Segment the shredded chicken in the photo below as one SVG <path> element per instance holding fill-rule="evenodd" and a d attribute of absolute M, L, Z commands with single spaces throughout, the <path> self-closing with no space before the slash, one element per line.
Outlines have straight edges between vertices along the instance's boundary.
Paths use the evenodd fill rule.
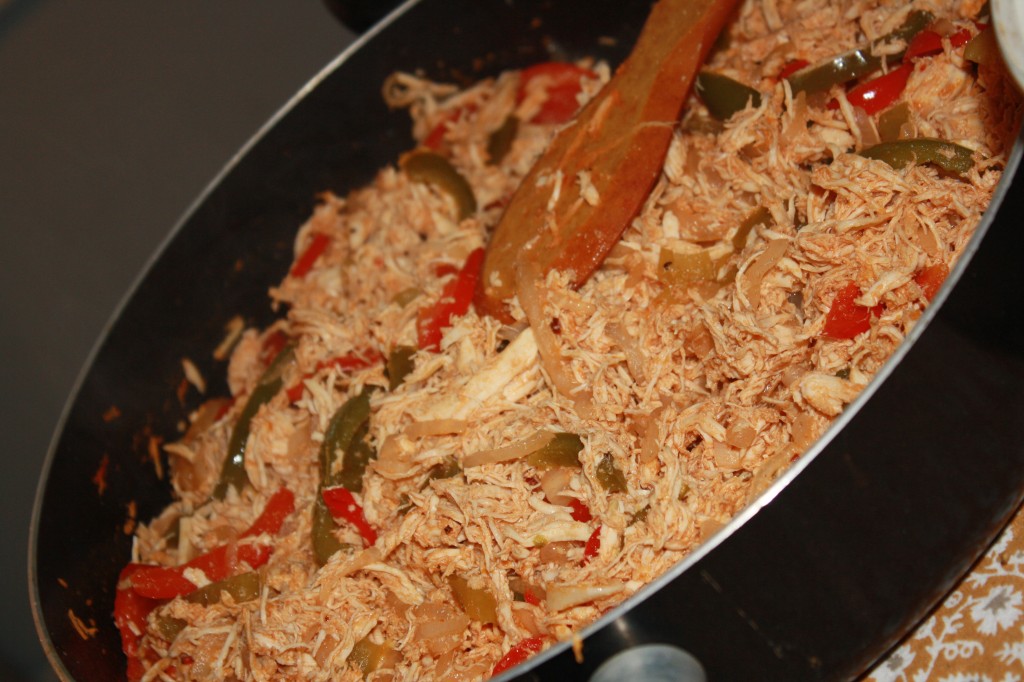
<path fill-rule="evenodd" d="M 916 0 L 906 6 L 871 0 L 748 0 L 729 29 L 729 40 L 706 65 L 762 92 L 762 99 L 717 124 L 696 96 L 679 123 L 659 183 L 604 265 L 577 290 L 565 272 L 547 272 L 533 301 L 511 301 L 514 326 L 467 311 L 450 318 L 437 349 L 417 348 L 422 312 L 442 300 L 472 251 L 485 245 L 505 203 L 558 125 L 529 122 L 546 97 L 536 85 L 517 103 L 515 71 L 462 90 L 399 73 L 389 80 L 385 94 L 393 105 L 410 107 L 416 139 L 433 141 L 471 188 L 480 209 L 462 219 L 445 188 L 412 179 L 396 165 L 382 169 L 372 184 L 343 198 L 328 194 L 295 239 L 297 260 L 317 234 L 329 241 L 305 273 L 288 275 L 269 295 L 287 314 L 269 330 L 234 331 L 227 375 L 233 397 L 197 410 L 186 437 L 167 446 L 177 502 L 137 532 L 133 562 L 175 567 L 224 545 L 234 546 L 277 490 L 290 489 L 296 505 L 275 534 L 256 597 L 200 603 L 179 597 L 157 603 L 139 642 L 138 655 L 151 679 L 240 680 L 343 680 L 484 679 L 519 642 L 537 639 L 542 647 L 567 639 L 671 567 L 737 513 L 803 452 L 856 397 L 908 333 L 929 301 L 920 274 L 928 268 L 951 268 L 967 245 L 998 182 L 1020 118 L 1020 103 L 1001 72 L 968 62 L 951 44 L 918 60 L 900 101 L 908 104 L 907 129 L 973 149 L 974 167 L 961 176 L 922 162 L 900 169 L 858 155 L 864 121 L 845 98 L 829 109 L 827 95 L 795 94 L 778 74 L 791 59 L 817 63 L 899 27 L 911 8 L 929 10 L 954 29 L 979 30 L 959 0 Z M 371 386 L 367 442 L 374 454 L 352 496 L 376 534 L 371 545 L 356 525 L 338 517 L 331 532 L 339 547 L 321 567 L 313 557 L 314 509 L 323 483 L 319 454 L 335 413 Z M 280 390 L 252 415 L 244 451 L 248 486 L 215 495 L 230 441 L 250 395 L 258 390 L 275 333 L 292 340 Z M 658 273 L 661 250 L 714 257 L 716 280 L 672 285 Z M 847 338 L 826 332 L 840 293 L 853 282 L 867 327 Z M 518 108 L 520 128 L 500 163 L 489 162 L 488 140 Z M 601 204 L 588 175 L 549 179 L 593 206 Z M 610 76 L 607 65 L 584 63 L 593 73 L 577 96 L 583 102 Z M 391 360 L 397 348 L 410 348 L 410 370 L 397 378 Z M 744 235 L 737 227 L 758 208 L 770 216 Z M 198 588 L 211 581 L 191 567 L 184 576 Z M 568 461 L 557 447 L 577 443 Z"/>

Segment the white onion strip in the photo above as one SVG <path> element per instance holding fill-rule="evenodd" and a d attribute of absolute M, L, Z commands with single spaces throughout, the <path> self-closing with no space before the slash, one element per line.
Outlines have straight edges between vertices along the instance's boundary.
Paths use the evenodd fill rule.
<path fill-rule="evenodd" d="M 625 589 L 625 583 L 612 583 L 603 585 L 555 585 L 547 587 L 546 604 L 549 612 L 556 612 L 593 601 L 619 593 Z"/>
<path fill-rule="evenodd" d="M 466 456 L 463 460 L 463 467 L 468 468 L 488 464 L 509 461 L 521 458 L 541 448 L 551 441 L 555 434 L 549 431 L 537 431 L 527 437 L 516 441 L 508 445 L 494 449 L 479 451 Z"/>

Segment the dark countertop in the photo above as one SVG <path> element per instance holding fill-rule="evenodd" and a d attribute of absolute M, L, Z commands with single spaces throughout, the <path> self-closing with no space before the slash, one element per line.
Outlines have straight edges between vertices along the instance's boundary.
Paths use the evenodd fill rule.
<path fill-rule="evenodd" d="M 353 34 L 340 25 L 318 0 L 282 3 L 265 0 L 181 0 L 174 3 L 141 3 L 125 0 L 82 3 L 71 0 L 0 0 L 0 235 L 5 265 L 0 269 L 2 384 L 8 392 L 2 414 L 7 466 L 0 480 L 0 526 L 5 548 L 1 561 L 4 618 L 0 622 L 0 680 L 54 680 L 38 642 L 28 604 L 26 565 L 30 517 L 37 481 L 52 433 L 77 376 L 106 323 L 157 247 L 208 182 L 259 127 L 316 72 L 352 41 Z"/>

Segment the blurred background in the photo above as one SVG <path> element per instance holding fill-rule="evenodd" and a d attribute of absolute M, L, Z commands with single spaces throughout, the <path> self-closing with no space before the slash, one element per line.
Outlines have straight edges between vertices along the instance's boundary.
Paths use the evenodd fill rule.
<path fill-rule="evenodd" d="M 172 3 L 131 0 L 0 0 L 0 302 L 0 384 L 6 392 L 0 416 L 5 443 L 0 484 L 0 531 L 4 549 L 1 555 L 0 681 L 55 680 L 39 644 L 29 608 L 27 580 L 28 534 L 35 491 L 50 439 L 78 375 L 107 322 L 156 249 L 198 195 L 239 148 L 309 79 L 355 39 L 320 0 L 176 0 Z"/>

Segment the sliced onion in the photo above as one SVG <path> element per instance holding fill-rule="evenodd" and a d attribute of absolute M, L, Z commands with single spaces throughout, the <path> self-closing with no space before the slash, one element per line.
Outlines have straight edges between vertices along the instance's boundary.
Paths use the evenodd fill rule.
<path fill-rule="evenodd" d="M 610 583 L 603 585 L 552 585 L 547 588 L 546 604 L 549 611 L 556 612 L 590 602 L 622 592 L 626 588 L 624 583 Z"/>
<path fill-rule="evenodd" d="M 333 574 L 340 577 L 342 577 L 350 575 L 372 564 L 382 562 L 382 556 L 379 550 L 375 547 L 370 547 L 357 554 L 349 561 Z"/>
<path fill-rule="evenodd" d="M 612 323 L 605 326 L 605 332 L 624 352 L 628 369 L 636 382 L 641 383 L 645 381 L 646 377 L 645 367 L 647 363 L 636 340 L 620 324 Z"/>
<path fill-rule="evenodd" d="M 737 448 L 748 448 L 753 442 L 756 436 L 756 431 L 749 423 L 744 420 L 737 420 L 726 429 L 725 442 Z"/>
<path fill-rule="evenodd" d="M 771 240 L 766 249 L 754 259 L 743 275 L 742 286 L 752 309 L 756 309 L 760 300 L 760 290 L 762 280 L 767 273 L 783 256 L 789 245 L 788 239 Z"/>
<path fill-rule="evenodd" d="M 580 386 L 573 376 L 567 361 L 561 356 L 561 349 L 557 339 L 544 315 L 543 296 L 540 271 L 539 267 L 528 258 L 523 258 L 517 272 L 517 294 L 519 301 L 534 332 L 541 364 L 554 385 L 556 390 L 565 397 L 574 400 L 577 413 L 586 418 L 594 414 L 592 395 L 579 391 Z"/>
<path fill-rule="evenodd" d="M 518 459 L 527 455 L 539 449 L 551 441 L 555 436 L 554 432 L 540 430 L 523 439 L 514 442 L 509 445 L 494 449 L 475 452 L 463 458 L 463 467 L 466 468 Z"/>
<path fill-rule="evenodd" d="M 424 641 L 432 654 L 437 656 L 451 650 L 461 642 L 463 633 L 470 624 L 470 620 L 467 615 L 451 604 L 443 603 L 432 603 L 428 602 L 413 608 L 413 614 L 416 621 L 415 636 L 418 640 Z"/>
<path fill-rule="evenodd" d="M 649 463 L 657 460 L 659 452 L 659 420 L 666 407 L 664 405 L 656 409 L 646 416 L 646 420 L 639 459 L 641 463 Z"/>
<path fill-rule="evenodd" d="M 573 498 L 569 496 L 561 494 L 568 486 L 573 474 L 573 470 L 566 467 L 555 467 L 544 472 L 541 477 L 540 482 L 541 487 L 548 502 L 555 505 L 564 506 L 568 506 Z"/>
<path fill-rule="evenodd" d="M 399 476 L 409 473 L 412 469 L 412 462 L 407 459 L 398 441 L 398 436 L 388 435 L 383 441 L 378 452 L 377 460 L 373 464 L 374 469 L 381 473 L 393 476 Z"/>
<path fill-rule="evenodd" d="M 413 423 L 406 427 L 405 434 L 411 438 L 415 438 L 431 436 L 463 433 L 468 426 L 468 422 L 464 420 L 452 419 L 437 419 Z"/>

